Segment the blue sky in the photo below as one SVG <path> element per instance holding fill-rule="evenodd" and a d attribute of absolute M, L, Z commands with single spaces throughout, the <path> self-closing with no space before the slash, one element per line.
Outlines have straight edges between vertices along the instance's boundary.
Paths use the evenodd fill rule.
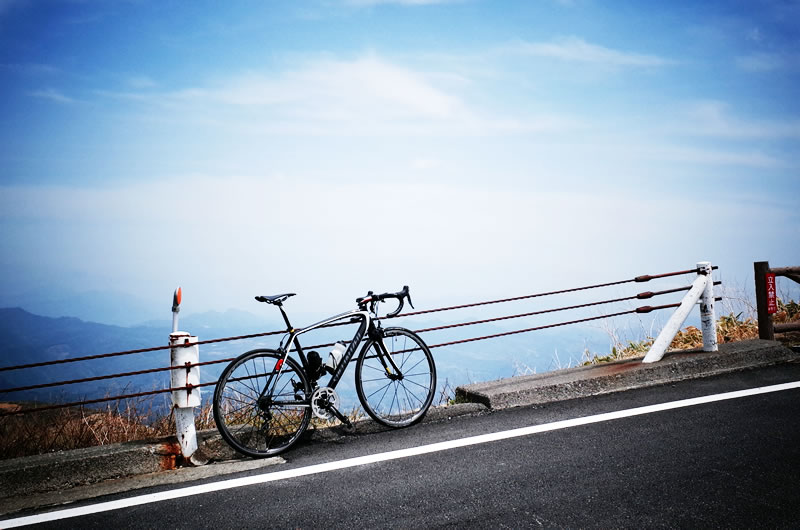
<path fill-rule="evenodd" d="M 800 1 L 684 2 L 354 0 L 205 2 L 65 0 L 0 0 L 0 304 L 43 310 L 49 297 L 114 291 L 135 297 L 161 315 L 176 285 L 183 285 L 191 310 L 253 308 L 252 295 L 292 291 L 304 296 L 294 304 L 308 312 L 345 310 L 365 290 L 394 290 L 409 283 L 419 304 L 426 307 L 568 287 L 690 267 L 704 259 L 719 264 L 728 283 L 750 289 L 753 260 L 769 260 L 775 266 L 800 265 L 800 29 Z"/>

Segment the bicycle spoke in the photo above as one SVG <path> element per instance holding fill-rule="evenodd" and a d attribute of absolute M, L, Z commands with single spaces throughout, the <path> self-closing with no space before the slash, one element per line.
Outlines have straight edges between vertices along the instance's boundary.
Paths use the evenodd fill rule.
<path fill-rule="evenodd" d="M 406 399 L 407 411 L 411 411 L 415 409 L 415 407 L 412 403 L 411 397 L 409 394 L 408 389 L 404 386 L 406 385 L 402 385 L 402 389 Z M 417 398 L 415 398 L 421 405 L 422 401 Z"/>
<path fill-rule="evenodd" d="M 393 390 L 394 390 L 391 404 L 390 405 L 388 411 L 388 412 L 391 417 L 391 412 L 395 403 L 397 399 L 397 385 L 393 385 Z"/>
<path fill-rule="evenodd" d="M 408 382 L 417 386 L 424 390 L 426 390 L 430 387 L 427 385 L 423 385 L 412 380 L 408 380 Z"/>
<path fill-rule="evenodd" d="M 243 404 L 240 406 L 235 408 L 231 408 L 227 411 L 230 413 L 235 413 L 240 411 L 246 408 L 248 406 L 244 404 Z"/>
<path fill-rule="evenodd" d="M 384 389 L 388 389 L 388 388 L 391 384 L 391 380 L 384 385 L 385 386 L 380 387 L 377 389 L 371 394 L 367 397 L 371 397 L 373 396 L 379 392 Z M 378 401 L 381 402 L 383 397 L 383 395 L 382 398 Z M 384 392 L 384 397 L 386 393 L 387 392 Z"/>
<path fill-rule="evenodd" d="M 416 363 L 406 369 L 408 370 L 406 371 L 415 369 L 418 366 L 427 360 L 425 357 L 421 357 Z"/>
<path fill-rule="evenodd" d="M 385 385 L 385 389 L 378 402 L 379 406 L 381 404 L 386 396 L 389 392 L 392 386 L 391 382 L 390 382 Z"/>
<path fill-rule="evenodd" d="M 255 393 L 258 394 L 258 391 L 255 386 L 252 386 L 248 383 L 250 383 L 253 377 L 253 376 L 250 372 L 248 365 L 245 362 L 244 367 L 244 368 L 249 378 L 246 383 L 243 380 L 243 385 L 246 386 Z"/>
<path fill-rule="evenodd" d="M 276 436 L 280 432 L 287 432 L 290 430 L 286 427 L 287 423 L 280 420 L 284 418 L 284 414 L 277 414 L 273 415 L 273 419 L 280 429 L 278 430 L 273 430 L 272 437 Z"/>
<path fill-rule="evenodd" d="M 372 366 L 370 365 L 366 365 L 365 367 L 383 374 L 387 371 L 383 367 L 383 365 L 379 365 L 379 367 Z M 375 358 L 379 357 L 376 354 Z"/>
<path fill-rule="evenodd" d="M 407 386 L 403 385 L 403 389 L 406 395 L 408 401 L 409 407 L 410 408 L 412 408 L 412 405 L 410 397 L 411 395 L 421 406 L 424 402 L 424 401 L 420 399 L 413 392 L 409 393 L 409 390 L 405 387 Z"/>
<path fill-rule="evenodd" d="M 372 379 L 363 379 L 361 380 L 365 383 L 372 382 L 384 381 L 386 379 L 386 375 L 384 371 L 383 373 L 383 377 Z"/>

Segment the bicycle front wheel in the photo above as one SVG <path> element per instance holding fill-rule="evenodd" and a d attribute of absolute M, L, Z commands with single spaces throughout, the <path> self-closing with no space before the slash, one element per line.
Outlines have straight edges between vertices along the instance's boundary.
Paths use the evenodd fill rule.
<path fill-rule="evenodd" d="M 436 383 L 436 371 L 432 355 L 429 349 L 419 336 L 404 328 L 385 328 L 384 335 L 385 354 L 375 341 L 369 340 L 363 348 L 357 361 L 355 374 L 357 394 L 366 411 L 375 421 L 390 427 L 405 427 L 418 422 L 423 418 L 432 402 Z M 386 352 L 390 355 L 400 373 L 395 373 L 392 365 L 386 357 Z"/>
<path fill-rule="evenodd" d="M 229 445 L 242 454 L 253 457 L 262 457 L 274 455 L 286 450 L 300 437 L 309 424 L 311 412 L 309 398 L 312 391 L 301 367 L 291 358 L 283 359 L 283 354 L 277 351 L 264 349 L 246 352 L 232 362 L 222 374 L 215 388 L 213 410 L 216 425 L 221 435 Z"/>

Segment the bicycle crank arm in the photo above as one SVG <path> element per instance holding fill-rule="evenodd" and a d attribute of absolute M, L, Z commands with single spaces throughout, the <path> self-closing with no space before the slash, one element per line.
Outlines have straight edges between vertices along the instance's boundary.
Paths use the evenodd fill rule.
<path fill-rule="evenodd" d="M 330 405 L 324 408 L 332 414 L 341 422 L 347 426 L 347 427 L 352 428 L 353 426 L 349 419 L 345 416 L 333 405 Z"/>

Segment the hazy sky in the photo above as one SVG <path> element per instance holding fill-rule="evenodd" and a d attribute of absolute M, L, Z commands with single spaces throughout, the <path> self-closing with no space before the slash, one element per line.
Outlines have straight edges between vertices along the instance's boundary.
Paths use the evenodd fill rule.
<path fill-rule="evenodd" d="M 703 259 L 719 265 L 726 281 L 750 287 L 754 260 L 770 260 L 774 266 L 800 265 L 800 2 L 767 0 L 704 2 L 429 0 L 201 1 L 0 0 L 0 304 L 29 306 L 55 296 L 112 290 L 135 295 L 166 317 L 173 288 L 183 286 L 189 311 L 243 307 L 257 312 L 252 295 L 297 291 L 296 308 L 306 311 L 344 311 L 365 290 L 396 290 L 409 283 L 418 305 L 426 307 L 522 294 L 692 267 Z"/>

